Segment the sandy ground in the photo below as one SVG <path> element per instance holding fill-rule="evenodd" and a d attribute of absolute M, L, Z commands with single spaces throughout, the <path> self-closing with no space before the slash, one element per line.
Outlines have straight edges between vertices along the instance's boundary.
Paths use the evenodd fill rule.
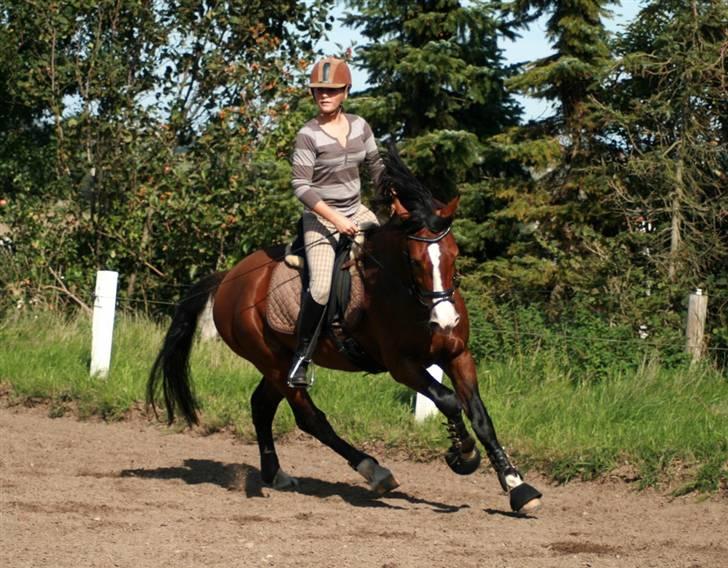
<path fill-rule="evenodd" d="M 704 499 L 694 495 L 673 499 L 652 490 L 640 493 L 626 483 L 611 481 L 553 486 L 533 475 L 528 479 L 544 492 L 544 508 L 531 518 L 512 515 L 492 471 L 485 467 L 469 477 L 454 476 L 443 462 L 415 463 L 379 456 L 382 464 L 392 469 L 402 486 L 384 498 L 375 498 L 358 475 L 329 450 L 303 435 L 278 443 L 282 466 L 301 481 L 297 492 L 279 492 L 260 484 L 257 446 L 244 444 L 223 433 L 205 437 L 174 432 L 139 419 L 119 423 L 81 422 L 71 417 L 50 419 L 45 408 L 4 407 L 0 409 L 0 567 L 230 567 L 245 566 L 420 567 L 728 567 L 728 496 L 723 494 Z"/>

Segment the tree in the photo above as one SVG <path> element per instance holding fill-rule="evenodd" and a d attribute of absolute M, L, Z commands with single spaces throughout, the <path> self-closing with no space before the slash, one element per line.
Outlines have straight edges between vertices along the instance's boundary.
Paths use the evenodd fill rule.
<path fill-rule="evenodd" d="M 677 309 L 681 307 L 686 291 L 694 287 L 705 288 L 712 297 L 708 329 L 716 346 L 728 346 L 728 268 L 728 100 L 726 86 L 728 31 L 728 6 L 720 0 L 654 0 L 643 9 L 617 42 L 619 58 L 605 91 L 604 105 L 599 109 L 604 118 L 606 131 L 623 156 L 610 170 L 610 186 L 613 191 L 615 209 L 634 224 L 639 219 L 652 230 L 640 235 L 641 262 L 650 272 L 655 288 L 667 290 L 665 301 Z"/>
<path fill-rule="evenodd" d="M 656 230 L 650 248 L 655 267 L 672 282 L 700 282 L 717 267 L 728 264 L 728 244 L 725 213 L 728 209 L 726 186 L 728 103 L 725 80 L 728 9 L 724 2 L 712 0 L 692 0 L 688 3 L 671 0 L 657 0 L 644 8 L 617 43 L 620 59 L 610 81 L 609 91 L 615 94 L 605 109 L 610 135 L 618 141 L 625 157 L 620 163 L 612 185 L 625 216 L 632 218 L 647 217 Z"/>
<path fill-rule="evenodd" d="M 502 276 L 501 290 L 530 301 L 534 298 L 548 301 L 555 311 L 560 311 L 566 291 L 595 289 L 595 284 L 612 256 L 606 239 L 618 231 L 619 220 L 604 207 L 608 185 L 604 174 L 592 166 L 611 159 L 609 144 L 603 139 L 592 111 L 592 102 L 601 90 L 602 81 L 611 63 L 607 35 L 602 19 L 607 13 L 608 0 L 516 0 L 507 5 L 506 14 L 512 18 L 514 27 L 524 26 L 544 14 L 548 15 L 546 32 L 555 53 L 525 64 L 522 72 L 506 82 L 509 87 L 520 93 L 553 101 L 556 106 L 556 115 L 510 129 L 492 140 L 510 166 L 507 176 L 494 181 L 494 193 L 500 200 L 498 209 L 485 220 L 494 227 L 493 234 L 500 234 L 499 259 L 486 263 L 486 272 Z"/>
<path fill-rule="evenodd" d="M 436 196 L 444 200 L 452 196 L 461 184 L 480 180 L 485 169 L 496 166 L 487 160 L 485 144 L 488 137 L 517 122 L 521 110 L 505 90 L 504 82 L 509 73 L 497 44 L 499 26 L 493 2 L 479 1 L 464 3 L 454 0 L 422 0 L 404 3 L 387 0 L 352 0 L 347 4 L 358 12 L 346 15 L 345 24 L 359 28 L 369 43 L 362 47 L 356 63 L 367 70 L 371 87 L 363 92 L 354 103 L 380 136 L 388 135 L 401 142 L 402 152 L 415 172 L 428 177 Z"/>
<path fill-rule="evenodd" d="M 271 160 L 275 126 L 288 116 L 284 110 L 298 93 L 300 70 L 312 56 L 312 45 L 330 25 L 325 13 L 332 0 L 280 0 L 252 3 L 241 0 L 106 0 L 54 2 L 6 0 L 0 8 L 1 67 L 0 95 L 7 97 L 0 113 L 0 157 L 7 157 L 17 146 L 26 149 L 0 167 L 0 185 L 8 204 L 1 212 L 14 242 L 13 264 L 20 268 L 0 277 L 5 282 L 24 272 L 28 296 L 42 297 L 57 288 L 79 303 L 87 302 L 94 270 L 101 267 L 121 270 L 127 295 L 158 293 L 157 299 L 168 299 L 198 271 L 226 266 L 244 250 L 280 236 L 292 216 L 286 177 Z M 31 135 L 44 144 L 34 150 Z M 30 159 L 40 158 L 41 167 L 34 166 Z"/>
<path fill-rule="evenodd" d="M 552 43 L 554 53 L 529 63 L 525 71 L 509 82 L 510 87 L 526 95 L 557 102 L 556 124 L 572 156 L 578 154 L 580 148 L 589 136 L 589 125 L 587 107 L 590 97 L 600 89 L 600 80 L 611 60 L 608 45 L 608 35 L 602 20 L 610 15 L 607 5 L 620 3 L 614 0 L 514 0 L 508 7 L 519 25 L 531 22 L 545 13 L 549 15 L 546 25 L 546 36 Z"/>

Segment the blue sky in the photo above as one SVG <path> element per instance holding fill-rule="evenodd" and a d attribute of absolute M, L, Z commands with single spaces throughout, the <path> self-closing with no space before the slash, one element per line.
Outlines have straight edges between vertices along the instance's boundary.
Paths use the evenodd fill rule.
<path fill-rule="evenodd" d="M 542 57 L 552 52 L 545 37 L 545 17 L 531 24 L 530 30 L 522 32 L 522 37 L 514 42 L 503 41 L 502 46 L 506 60 L 512 63 L 522 62 Z M 345 48 L 353 44 L 363 45 L 366 41 L 354 30 L 335 24 L 328 41 L 321 44 L 327 54 L 335 54 L 341 52 L 337 44 Z M 605 22 L 608 29 L 613 32 L 620 31 L 626 23 L 632 20 L 639 10 L 642 0 L 621 0 L 621 6 L 609 6 L 613 13 L 613 17 Z M 523 97 L 517 97 L 524 107 L 524 120 L 546 116 L 552 112 L 547 101 Z M 366 73 L 357 69 L 352 69 L 353 75 L 353 92 L 365 86 L 367 79 Z M 345 10 L 340 1 L 332 14 L 337 18 L 341 16 Z M 352 48 L 356 53 L 356 45 Z"/>

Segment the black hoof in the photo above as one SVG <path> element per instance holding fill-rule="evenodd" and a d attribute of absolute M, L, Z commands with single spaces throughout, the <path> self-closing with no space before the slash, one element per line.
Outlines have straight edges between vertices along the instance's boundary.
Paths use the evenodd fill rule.
<path fill-rule="evenodd" d="M 540 499 L 542 495 L 539 491 L 526 483 L 522 483 L 510 491 L 510 505 L 512 510 L 516 512 L 532 512 L 536 510 L 540 504 L 538 501 L 531 503 L 532 501 Z"/>
<path fill-rule="evenodd" d="M 472 451 L 466 455 L 462 454 L 458 448 L 451 446 L 445 455 L 445 460 L 449 467 L 456 473 L 460 475 L 468 475 L 477 470 L 481 461 L 481 456 L 477 447 L 474 447 Z"/>

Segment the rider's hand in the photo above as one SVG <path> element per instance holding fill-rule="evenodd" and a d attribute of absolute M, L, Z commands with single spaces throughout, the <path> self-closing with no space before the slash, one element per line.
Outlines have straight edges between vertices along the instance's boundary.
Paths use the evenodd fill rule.
<path fill-rule="evenodd" d="M 336 230 L 340 233 L 352 237 L 356 235 L 359 230 L 358 226 L 349 219 L 343 215 L 339 215 L 334 223 Z"/>

